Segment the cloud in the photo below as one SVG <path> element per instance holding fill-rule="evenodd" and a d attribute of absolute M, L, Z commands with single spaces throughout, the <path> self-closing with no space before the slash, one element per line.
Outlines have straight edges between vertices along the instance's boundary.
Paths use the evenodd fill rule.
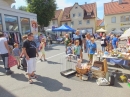
<path fill-rule="evenodd" d="M 74 5 L 73 1 L 72 3 L 65 2 L 68 0 L 56 0 L 57 5 L 58 9 L 64 9 L 66 7 L 73 6 Z"/>

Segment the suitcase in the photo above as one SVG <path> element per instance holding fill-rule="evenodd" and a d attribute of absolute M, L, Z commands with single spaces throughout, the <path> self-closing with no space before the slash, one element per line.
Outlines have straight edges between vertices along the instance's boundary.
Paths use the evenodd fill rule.
<path fill-rule="evenodd" d="M 24 56 L 21 60 L 21 64 L 25 70 L 26 67 L 27 69 L 27 63 L 25 58 Z"/>

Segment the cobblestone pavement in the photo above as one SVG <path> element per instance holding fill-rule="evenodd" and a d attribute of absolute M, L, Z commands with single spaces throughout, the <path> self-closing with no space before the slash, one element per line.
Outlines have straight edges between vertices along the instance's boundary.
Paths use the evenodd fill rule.
<path fill-rule="evenodd" d="M 25 71 L 21 70 L 18 70 L 17 67 L 10 68 L 15 72 L 10 76 L 8 76 L 4 75 L 4 71 L 3 66 L 1 61 L 0 63 L 0 97 L 130 97 L 130 89 L 127 85 L 126 83 L 120 83 L 116 78 L 116 81 L 115 86 L 98 86 L 95 81 L 95 79 L 93 79 L 86 81 L 82 81 L 78 78 L 74 76 L 67 78 L 64 77 L 60 75 L 61 68 L 61 64 L 62 65 L 60 60 L 64 54 L 65 48 L 64 46 L 60 45 L 55 45 L 52 47 L 53 48 L 46 51 L 46 56 L 48 60 L 47 62 L 40 62 L 37 58 L 37 70 L 36 75 L 37 73 L 38 78 L 37 80 L 33 80 L 34 82 L 34 84 L 29 84 L 27 79 Z M 130 70 L 125 70 L 118 68 L 113 67 L 109 67 L 109 70 L 113 70 L 117 69 L 122 72 L 128 74 L 130 74 Z M 87 54 L 84 54 L 84 59 L 87 59 Z"/>

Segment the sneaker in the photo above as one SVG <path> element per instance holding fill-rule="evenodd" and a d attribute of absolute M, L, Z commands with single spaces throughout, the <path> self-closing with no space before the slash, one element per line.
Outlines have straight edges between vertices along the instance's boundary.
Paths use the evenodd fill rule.
<path fill-rule="evenodd" d="M 10 75 L 13 74 L 13 71 L 9 70 L 10 71 L 6 71 L 6 75 Z"/>
<path fill-rule="evenodd" d="M 44 62 L 42 61 L 44 60 L 40 59 L 41 62 Z"/>
<path fill-rule="evenodd" d="M 45 58 L 44 61 L 47 61 Z"/>

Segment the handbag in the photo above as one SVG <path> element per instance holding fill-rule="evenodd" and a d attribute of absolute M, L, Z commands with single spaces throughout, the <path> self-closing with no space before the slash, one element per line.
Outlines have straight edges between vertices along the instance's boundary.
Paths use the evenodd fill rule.
<path fill-rule="evenodd" d="M 14 56 L 10 55 L 9 54 L 8 61 L 8 66 L 9 68 L 14 66 L 18 64 L 17 61 Z"/>

